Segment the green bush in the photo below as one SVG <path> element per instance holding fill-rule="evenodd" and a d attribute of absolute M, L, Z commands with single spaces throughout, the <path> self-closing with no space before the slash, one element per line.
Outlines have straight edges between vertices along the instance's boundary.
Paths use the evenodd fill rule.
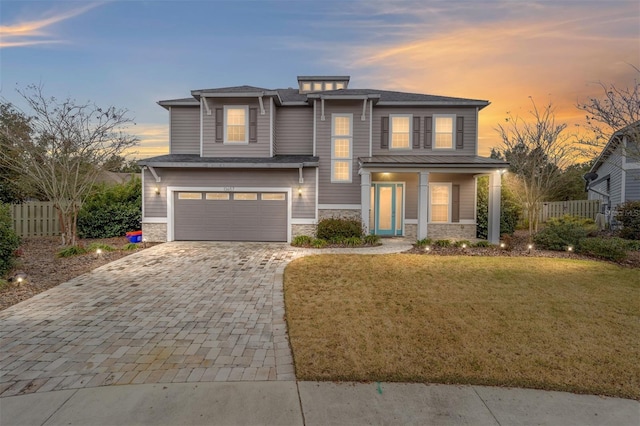
<path fill-rule="evenodd" d="M 362 246 L 363 244 L 363 242 L 361 238 L 359 237 L 349 237 L 344 240 L 344 244 L 350 247 L 355 247 Z"/>
<path fill-rule="evenodd" d="M 374 246 L 374 245 L 378 245 L 380 242 L 380 236 L 376 235 L 366 235 L 363 240 L 365 245 Z"/>
<path fill-rule="evenodd" d="M 15 258 L 15 253 L 18 248 L 20 243 L 20 238 L 14 233 L 10 210 L 8 204 L 0 203 L 0 277 L 7 273 L 13 267 Z"/>
<path fill-rule="evenodd" d="M 628 241 L 617 237 L 611 238 L 593 237 L 580 240 L 577 251 L 580 253 L 608 260 L 617 261 L 623 260 L 627 257 Z"/>
<path fill-rule="evenodd" d="M 424 248 L 424 247 L 432 245 L 432 240 L 429 238 L 425 238 L 416 241 L 415 246 L 418 248 Z"/>
<path fill-rule="evenodd" d="M 138 177 L 127 182 L 117 185 L 98 185 L 93 193 L 83 204 L 78 216 L 78 233 L 81 238 L 106 238 L 124 236 L 126 232 L 141 229 L 141 208 L 142 204 L 141 181 Z"/>
<path fill-rule="evenodd" d="M 292 246 L 301 247 L 307 246 L 311 245 L 313 238 L 309 236 L 305 235 L 300 235 L 295 237 L 294 237 L 293 241 L 291 244 Z"/>
<path fill-rule="evenodd" d="M 565 216 L 561 218 L 551 218 L 545 225 L 545 227 L 534 236 L 533 241 L 537 247 L 550 250 L 563 251 L 569 246 L 577 247 L 580 240 L 586 238 L 595 228 L 592 220 L 569 216 Z"/>
<path fill-rule="evenodd" d="M 133 251 L 138 249 L 139 247 L 140 246 L 136 243 L 126 243 L 122 248 L 122 250 L 127 251 Z"/>
<path fill-rule="evenodd" d="M 434 241 L 433 245 L 437 247 L 450 247 L 452 244 L 453 243 L 449 240 L 443 239 L 445 240 L 438 240 Z"/>
<path fill-rule="evenodd" d="M 501 189 L 501 203 L 500 234 L 511 234 L 515 231 L 520 217 L 522 213 L 522 209 L 511 190 L 504 184 Z M 477 185 L 477 225 L 476 232 L 478 238 L 485 239 L 488 237 L 488 191 L 489 179 L 486 175 L 478 178 Z"/>
<path fill-rule="evenodd" d="M 334 238 L 340 237 L 344 238 L 357 237 L 362 237 L 364 234 L 361 221 L 356 219 L 338 218 L 327 218 L 322 220 L 317 224 L 316 236 L 317 238 L 331 241 Z"/>
<path fill-rule="evenodd" d="M 70 257 L 78 255 L 86 254 L 87 250 L 84 248 L 80 246 L 70 246 L 60 250 L 57 254 L 58 257 L 67 258 L 65 257 Z"/>
<path fill-rule="evenodd" d="M 332 244 L 341 245 L 345 244 L 348 237 L 345 237 L 340 235 L 338 236 L 333 236 L 328 239 L 328 243 Z"/>
<path fill-rule="evenodd" d="M 640 201 L 628 201 L 618 206 L 615 218 L 622 224 L 622 228 L 618 234 L 621 238 L 632 240 L 640 240 Z"/>
<path fill-rule="evenodd" d="M 475 247 L 479 247 L 482 248 L 491 247 L 492 245 L 489 241 L 485 240 L 481 240 L 472 245 Z"/>
<path fill-rule="evenodd" d="M 327 245 L 327 241 L 323 239 L 316 238 L 314 239 L 313 239 L 311 243 L 312 247 L 317 248 L 323 248 Z"/>

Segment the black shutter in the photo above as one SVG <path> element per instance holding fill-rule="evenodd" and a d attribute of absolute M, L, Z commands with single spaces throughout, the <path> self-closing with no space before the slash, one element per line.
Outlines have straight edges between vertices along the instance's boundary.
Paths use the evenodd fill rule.
<path fill-rule="evenodd" d="M 221 108 L 215 108 L 215 143 L 222 143 L 224 139 L 224 125 L 223 120 L 224 122 L 223 109 Z"/>
<path fill-rule="evenodd" d="M 420 148 L 420 121 L 421 121 L 419 117 L 413 117 L 413 137 L 412 146 L 415 150 Z"/>
<path fill-rule="evenodd" d="M 458 118 L 457 116 L 457 123 L 456 128 L 457 132 L 456 139 L 456 149 L 463 149 L 464 145 L 463 139 L 464 121 L 464 117 L 459 116 Z"/>
<path fill-rule="evenodd" d="M 432 117 L 425 117 L 425 134 L 424 147 L 427 149 L 431 149 L 432 145 Z"/>
<path fill-rule="evenodd" d="M 388 149 L 389 145 L 389 118 L 388 116 L 386 117 L 382 117 L 381 120 L 381 145 L 380 145 L 382 149 Z"/>
<path fill-rule="evenodd" d="M 460 221 L 460 185 L 454 184 L 452 187 L 452 222 L 456 222 L 456 223 Z"/>
<path fill-rule="evenodd" d="M 257 143 L 257 108 L 249 108 L 249 143 Z"/>

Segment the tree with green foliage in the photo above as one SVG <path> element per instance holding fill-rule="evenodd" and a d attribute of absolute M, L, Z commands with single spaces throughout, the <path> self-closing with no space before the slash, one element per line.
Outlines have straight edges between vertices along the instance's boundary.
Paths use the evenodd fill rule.
<path fill-rule="evenodd" d="M 9 205 L 0 202 L 0 277 L 4 276 L 7 272 L 11 270 L 14 261 L 15 253 L 19 246 L 20 240 L 13 229 L 12 220 Z"/>
<path fill-rule="evenodd" d="M 561 182 L 555 193 L 551 195 L 548 201 L 586 200 L 588 195 L 585 185 L 585 181 L 583 177 L 591 168 L 594 162 L 590 161 L 589 162 L 579 163 L 571 165 L 563 170 L 559 179 Z"/>
<path fill-rule="evenodd" d="M 32 131 L 29 118 L 17 110 L 9 103 L 4 103 L 0 102 L 0 137 L 0 146 L 20 144 L 30 140 Z M 21 174 L 13 169 L 5 166 L 0 162 L 0 202 L 11 203 L 21 202 L 28 195 L 24 183 L 21 179 Z M 18 153 L 11 151 L 6 154 L 15 157 Z M 11 140 L 7 135 L 12 135 Z M 12 160 L 17 162 L 17 157 Z"/>
<path fill-rule="evenodd" d="M 504 185 L 501 192 L 500 229 L 500 235 L 505 234 L 513 234 L 516 229 L 517 224 L 522 213 L 522 208 L 514 195 L 508 185 Z M 477 185 L 477 237 L 483 239 L 487 239 L 488 235 L 488 210 L 489 176 L 482 176 L 478 178 Z"/>
<path fill-rule="evenodd" d="M 111 106 L 103 109 L 92 103 L 78 103 L 72 99 L 61 100 L 45 96 L 42 86 L 29 86 L 25 91 L 18 91 L 31 109 L 31 137 L 25 140 L 8 128 L 0 129 L 4 136 L 0 141 L 0 165 L 21 175 L 22 179 L 52 202 L 60 215 L 62 245 L 75 245 L 77 237 L 77 219 L 80 206 L 90 194 L 106 160 L 134 146 L 138 139 L 127 133 L 128 126 L 135 123 L 127 115 L 129 111 Z"/>
<path fill-rule="evenodd" d="M 510 177 L 506 182 L 526 212 L 529 225 L 529 231 L 530 237 L 537 231 L 540 204 L 544 201 L 548 201 L 560 188 L 563 184 L 561 177 L 564 170 L 576 161 L 576 149 L 570 142 L 571 136 L 565 132 L 567 124 L 556 124 L 554 108 L 551 103 L 540 109 L 532 99 L 532 108 L 529 121 L 525 121 L 519 117 L 508 114 L 504 124 L 498 125 L 497 130 L 502 140 L 502 147 L 495 149 L 496 153 L 510 163 L 509 171 Z"/>
<path fill-rule="evenodd" d="M 101 184 L 96 186 L 94 192 L 87 198 L 78 215 L 78 232 L 81 238 L 106 238 L 124 236 L 126 232 L 140 229 L 141 222 L 142 191 L 140 178 L 135 177 L 127 182 L 116 185 Z"/>

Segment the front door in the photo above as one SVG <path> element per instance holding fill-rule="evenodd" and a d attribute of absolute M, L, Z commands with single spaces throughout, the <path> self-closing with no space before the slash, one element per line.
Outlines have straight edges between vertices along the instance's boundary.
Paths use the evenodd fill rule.
<path fill-rule="evenodd" d="M 375 189 L 374 194 L 375 205 L 374 212 L 374 220 L 375 224 L 374 231 L 375 235 L 388 236 L 402 235 L 403 219 L 403 183 L 373 183 Z"/>

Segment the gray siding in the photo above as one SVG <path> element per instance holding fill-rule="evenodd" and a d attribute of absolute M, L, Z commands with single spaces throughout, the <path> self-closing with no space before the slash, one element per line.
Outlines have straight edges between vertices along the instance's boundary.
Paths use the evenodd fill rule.
<path fill-rule="evenodd" d="M 273 146 L 273 155 L 277 155 L 278 149 L 278 145 L 276 135 L 276 128 L 278 108 L 273 103 L 273 107 L 271 113 L 272 115 L 271 134 Z"/>
<path fill-rule="evenodd" d="M 171 131 L 170 138 L 170 154 L 200 154 L 200 134 L 199 107 L 190 107 L 172 106 L 170 112 L 170 127 Z"/>
<path fill-rule="evenodd" d="M 317 133 L 316 146 L 317 154 L 320 158 L 319 177 L 319 204 L 360 204 L 360 177 L 358 173 L 358 157 L 369 156 L 369 120 L 361 121 L 362 101 L 355 102 L 349 101 L 325 101 L 325 121 L 321 121 L 321 109 L 319 105 L 316 109 L 316 117 Z M 331 113 L 353 113 L 353 140 L 352 183 L 331 183 Z"/>
<path fill-rule="evenodd" d="M 309 107 L 282 107 L 277 110 L 276 127 L 277 155 L 313 155 L 313 108 Z"/>
<path fill-rule="evenodd" d="M 616 149 L 596 171 L 598 175 L 598 180 L 605 178 L 608 174 L 610 177 L 610 201 L 612 207 L 623 202 L 621 193 L 622 183 L 622 165 L 621 148 L 619 145 Z M 597 190 L 606 194 L 606 182 L 603 181 L 598 184 L 592 186 Z M 602 196 L 590 191 L 588 198 L 591 199 L 599 199 L 605 202 L 607 202 Z"/>
<path fill-rule="evenodd" d="M 314 168 L 307 168 L 303 169 L 304 184 L 298 184 L 298 169 L 282 170 L 262 170 L 250 169 L 236 170 L 226 169 L 222 170 L 200 169 L 166 169 L 156 168 L 156 171 L 161 178 L 161 182 L 157 184 L 149 171 L 145 169 L 144 180 L 144 194 L 145 218 L 160 217 L 167 217 L 167 195 L 166 186 L 195 187 L 254 187 L 258 188 L 267 187 L 284 187 L 292 189 L 292 218 L 304 218 L 311 219 L 315 218 L 315 190 L 316 186 L 315 181 L 316 172 Z M 154 189 L 157 185 L 160 189 L 160 195 L 156 195 Z M 298 187 L 302 188 L 302 196 L 298 196 Z"/>
<path fill-rule="evenodd" d="M 429 183 L 451 183 L 460 186 L 460 220 L 473 220 L 475 217 L 475 182 L 472 174 L 453 174 L 429 173 Z"/>
<path fill-rule="evenodd" d="M 270 157 L 270 113 L 269 115 L 270 103 L 267 97 L 263 99 L 265 111 L 264 116 L 260 112 L 258 98 L 239 98 L 235 99 L 221 98 L 206 98 L 212 114 L 207 116 L 206 108 L 202 110 L 203 128 L 203 156 L 208 157 Z M 232 106 L 245 106 L 258 108 L 257 123 L 257 143 L 239 144 L 227 144 L 215 142 L 215 108 L 224 108 L 225 105 Z"/>
<path fill-rule="evenodd" d="M 373 107 L 373 114 L 372 133 L 373 155 L 387 155 L 392 154 L 405 155 L 418 154 L 422 155 L 426 154 L 459 155 L 475 155 L 477 142 L 476 125 L 477 118 L 475 108 L 423 108 L 415 107 L 411 108 L 407 107 Z M 435 114 L 453 114 L 464 117 L 464 128 L 463 135 L 464 145 L 463 149 L 445 150 L 424 149 L 425 131 L 424 127 L 425 123 L 424 117 L 433 115 Z M 420 149 L 397 150 L 381 149 L 381 118 L 390 114 L 411 114 L 415 117 L 420 117 Z"/>
<path fill-rule="evenodd" d="M 625 201 L 635 201 L 640 200 L 640 169 L 631 169 L 626 171 L 626 182 Z"/>

